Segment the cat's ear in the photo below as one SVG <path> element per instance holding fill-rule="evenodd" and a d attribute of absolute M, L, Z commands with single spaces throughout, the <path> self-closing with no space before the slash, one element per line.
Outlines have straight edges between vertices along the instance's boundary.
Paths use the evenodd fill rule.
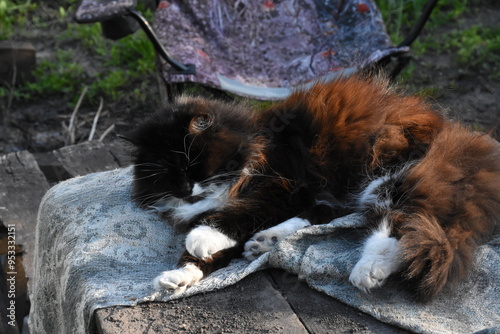
<path fill-rule="evenodd" d="M 194 117 L 193 118 L 190 123 L 188 129 L 190 133 L 200 133 L 204 131 L 210 127 L 213 123 L 214 118 L 212 114 L 202 114 Z"/>

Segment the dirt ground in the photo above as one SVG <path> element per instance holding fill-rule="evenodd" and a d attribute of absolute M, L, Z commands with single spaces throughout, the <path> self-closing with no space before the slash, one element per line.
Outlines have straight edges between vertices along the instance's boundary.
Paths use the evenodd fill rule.
<path fill-rule="evenodd" d="M 484 131 L 493 131 L 496 137 L 499 132 L 494 128 L 500 126 L 500 81 L 491 79 L 487 71 L 471 72 L 455 62 L 454 55 L 443 50 L 438 52 L 430 52 L 414 58 L 413 61 L 417 68 L 409 81 L 405 83 L 409 92 L 432 91 L 430 100 L 436 107 L 445 111 L 451 118 L 460 120 L 477 130 Z M 32 152 L 45 152 L 65 146 L 65 133 L 62 122 L 67 124 L 73 109 L 66 100 L 59 98 L 50 98 L 27 102 L 13 102 L 9 112 L 9 122 L 0 126 L 0 154 L 21 150 L 28 150 Z M 105 102 L 96 133 L 96 138 L 102 135 L 113 124 L 115 129 L 103 140 L 113 140 L 117 133 L 123 133 L 130 129 L 150 111 L 151 105 L 133 106 L 119 101 Z M 439 31 L 425 30 L 421 37 L 432 35 L 479 24 L 492 27 L 500 27 L 500 5 L 494 1 L 483 1 L 473 10 L 465 14 L 458 20 L 441 27 Z M 87 140 L 97 108 L 83 107 L 78 114 L 79 133 L 76 142 Z M 35 38 L 31 41 L 35 46 L 39 55 L 51 51 L 52 40 L 44 34 L 39 34 L 39 38 Z M 151 87 L 149 91 L 156 91 L 158 87 Z M 92 60 L 82 60 L 91 64 Z M 2 104 L 0 108 L 6 108 Z"/>

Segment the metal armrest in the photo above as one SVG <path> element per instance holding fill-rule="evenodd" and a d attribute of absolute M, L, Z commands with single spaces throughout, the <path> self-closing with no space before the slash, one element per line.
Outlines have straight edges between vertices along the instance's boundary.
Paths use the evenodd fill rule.
<path fill-rule="evenodd" d="M 166 49 L 159 41 L 154 31 L 146 19 L 138 12 L 132 9 L 129 10 L 129 15 L 136 20 L 153 44 L 157 53 L 166 61 L 172 66 L 172 70 L 170 72 L 173 74 L 196 74 L 196 70 L 194 64 L 182 64 L 173 58 Z"/>
<path fill-rule="evenodd" d="M 408 35 L 404 40 L 404 41 L 399 44 L 398 47 L 405 46 L 410 46 L 413 42 L 416 39 L 423 29 L 431 14 L 434 8 L 438 1 L 439 0 L 430 0 L 426 5 L 423 10 L 421 15 L 416 23 Z"/>
<path fill-rule="evenodd" d="M 137 4 L 137 0 L 124 0 L 111 2 L 99 0 L 82 0 L 75 11 L 74 20 L 79 23 L 89 23 L 100 22 L 103 35 L 107 38 L 114 40 L 122 38 L 135 32 L 140 26 L 153 44 L 157 53 L 172 66 L 171 74 L 196 74 L 195 66 L 191 64 L 182 64 L 173 58 L 159 41 L 155 33 L 147 21 L 135 8 Z"/>

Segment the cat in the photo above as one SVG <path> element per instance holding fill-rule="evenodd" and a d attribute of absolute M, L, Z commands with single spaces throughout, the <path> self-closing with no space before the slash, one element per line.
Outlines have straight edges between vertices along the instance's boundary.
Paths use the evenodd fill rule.
<path fill-rule="evenodd" d="M 159 210 L 178 231 L 186 232 L 186 251 L 181 258 L 177 269 L 163 272 L 153 281 L 157 290 L 169 289 L 179 293 L 242 254 L 251 261 L 270 249 L 288 234 L 311 224 L 322 224 L 349 213 L 363 211 L 369 236 L 364 243 L 361 257 L 352 270 L 349 281 L 364 292 L 382 286 L 390 275 L 397 273 L 414 287 L 415 297 L 426 302 L 439 294 L 448 283 L 465 276 L 472 262 L 474 248 L 486 238 L 500 218 L 500 145 L 488 135 L 473 132 L 443 116 L 417 97 L 401 94 L 383 78 L 355 75 L 328 82 L 317 82 L 310 89 L 299 90 L 264 110 L 256 111 L 246 104 L 183 96 L 165 109 L 148 119 L 126 138 L 135 145 L 134 160 L 133 199 L 143 208 Z"/>

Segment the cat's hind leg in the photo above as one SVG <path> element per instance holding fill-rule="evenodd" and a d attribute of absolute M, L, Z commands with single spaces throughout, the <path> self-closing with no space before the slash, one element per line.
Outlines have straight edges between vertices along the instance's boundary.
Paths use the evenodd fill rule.
<path fill-rule="evenodd" d="M 243 255 L 247 260 L 252 261 L 256 259 L 263 254 L 269 251 L 279 242 L 287 236 L 304 227 L 310 226 L 309 221 L 298 217 L 294 217 L 280 224 L 265 230 L 259 232 L 254 235 L 245 243 Z"/>
<path fill-rule="evenodd" d="M 365 292 L 369 292 L 371 289 L 381 287 L 389 276 L 399 270 L 402 264 L 402 251 L 399 242 L 396 238 L 390 236 L 390 229 L 387 222 L 383 221 L 379 228 L 372 233 L 370 237 L 366 240 L 363 247 L 362 256 L 356 264 L 351 273 L 349 279 L 352 284 Z"/>

